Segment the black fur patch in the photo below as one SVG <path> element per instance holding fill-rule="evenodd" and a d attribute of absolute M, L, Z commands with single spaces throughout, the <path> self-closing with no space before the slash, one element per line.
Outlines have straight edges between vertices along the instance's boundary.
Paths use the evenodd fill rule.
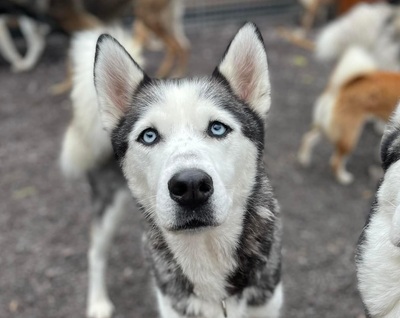
<path fill-rule="evenodd" d="M 239 121 L 242 126 L 242 134 L 245 136 L 256 145 L 259 153 L 261 155 L 264 149 L 264 123 L 262 118 L 256 113 L 243 101 L 238 98 L 233 92 L 226 78 L 216 69 L 212 75 L 210 88 L 203 92 L 206 98 L 209 98 L 216 102 L 218 106 L 229 112 Z"/>
<path fill-rule="evenodd" d="M 149 222 L 145 237 L 145 252 L 148 263 L 151 265 L 152 273 L 154 276 L 156 284 L 162 293 L 176 300 L 173 305 L 174 309 L 181 315 L 187 315 L 187 309 L 185 300 L 189 298 L 192 293 L 194 288 L 192 283 L 187 278 L 184 274 L 180 266 L 176 262 L 173 255 L 168 246 L 161 232 L 155 223 L 150 218 L 146 218 Z M 139 207 L 143 210 L 145 208 Z"/>
<path fill-rule="evenodd" d="M 362 248 L 364 245 L 366 239 L 365 232 L 367 229 L 370 223 L 370 221 L 373 216 L 377 212 L 378 206 L 378 200 L 376 196 L 371 206 L 371 208 L 361 234 L 358 241 L 357 246 L 355 257 L 356 263 L 358 263 L 362 261 Z M 378 189 L 379 189 L 381 184 L 382 184 L 383 178 L 378 185 Z"/>
<path fill-rule="evenodd" d="M 151 79 L 144 73 L 144 78 L 138 86 L 135 92 L 133 93 L 131 105 L 128 109 L 128 113 L 123 117 L 121 119 L 116 128 L 112 131 L 111 136 L 111 140 L 113 147 L 116 160 L 119 161 L 124 157 L 128 148 L 128 136 L 136 122 L 141 118 L 142 112 L 147 105 L 147 104 L 142 101 L 143 95 L 146 90 L 149 86 L 153 86 L 156 81 Z M 147 103 L 149 104 L 154 100 L 147 97 L 146 98 Z"/>
<path fill-rule="evenodd" d="M 252 195 L 249 197 L 243 223 L 243 229 L 236 252 L 237 261 L 238 265 L 235 271 L 229 276 L 228 281 L 229 286 L 227 290 L 230 295 L 240 294 L 248 287 L 253 288 L 257 293 L 248 300 L 248 305 L 257 306 L 264 304 L 272 294 L 275 288 L 280 281 L 281 264 L 280 247 L 281 225 L 279 217 L 279 209 L 276 201 L 273 197 L 271 188 L 263 172 L 263 168 L 260 167 Z M 264 208 L 269 210 L 272 215 L 271 219 L 259 215 L 257 208 Z"/>
<path fill-rule="evenodd" d="M 396 128 L 388 134 L 383 137 L 381 145 L 381 154 L 382 166 L 385 171 L 394 163 L 398 161 L 400 158 L 400 129 Z"/>
<path fill-rule="evenodd" d="M 120 168 L 113 158 L 111 158 L 101 166 L 89 172 L 87 177 L 89 182 L 92 198 L 92 203 L 94 214 L 96 218 L 101 218 L 104 214 L 106 209 L 112 204 L 115 197 L 116 192 L 121 189 L 126 188 L 126 181 Z"/>

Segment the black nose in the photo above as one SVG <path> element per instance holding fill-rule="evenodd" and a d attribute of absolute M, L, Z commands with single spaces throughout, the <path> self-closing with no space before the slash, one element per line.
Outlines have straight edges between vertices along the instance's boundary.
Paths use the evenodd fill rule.
<path fill-rule="evenodd" d="M 182 206 L 186 206 L 192 208 L 197 207 L 206 202 L 213 192 L 213 183 L 212 179 L 208 174 L 201 170 L 197 169 L 190 169 L 188 170 L 184 170 L 175 174 L 168 182 L 168 187 L 170 194 L 171 198 Z"/>

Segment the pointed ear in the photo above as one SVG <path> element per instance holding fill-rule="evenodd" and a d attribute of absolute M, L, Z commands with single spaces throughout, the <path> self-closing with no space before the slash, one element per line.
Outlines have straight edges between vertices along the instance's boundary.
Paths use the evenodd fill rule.
<path fill-rule="evenodd" d="M 246 23 L 238 32 L 228 47 L 226 52 L 221 62 L 214 72 L 214 76 L 222 75 L 226 80 L 237 97 L 245 102 L 258 114 L 265 119 L 270 106 L 270 85 L 267 58 L 262 37 L 260 32 L 256 26 L 252 23 Z"/>
<path fill-rule="evenodd" d="M 147 77 L 138 65 L 121 45 L 110 35 L 102 34 L 97 41 L 94 68 L 94 81 L 97 93 L 101 119 L 106 130 L 110 132 L 116 127 L 121 119 L 126 113 L 131 105 L 132 98 L 134 93 L 142 81 Z"/>

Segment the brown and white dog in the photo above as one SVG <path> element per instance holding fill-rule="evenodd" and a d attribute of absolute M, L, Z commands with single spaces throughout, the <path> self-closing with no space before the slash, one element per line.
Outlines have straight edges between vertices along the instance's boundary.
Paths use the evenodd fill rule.
<path fill-rule="evenodd" d="M 321 96 L 317 100 L 315 105 L 311 130 L 304 135 L 298 155 L 299 162 L 306 167 L 311 163 L 311 150 L 324 134 L 333 145 L 335 150 L 331 160 L 331 165 L 336 178 L 341 184 L 350 184 L 353 180 L 353 176 L 345 168 L 346 160 L 356 145 L 364 124 L 369 118 L 375 118 L 387 122 L 400 98 L 400 73 L 379 71 L 373 59 L 362 49 L 358 47 L 352 47 L 346 52 L 334 71 L 327 87 Z"/>

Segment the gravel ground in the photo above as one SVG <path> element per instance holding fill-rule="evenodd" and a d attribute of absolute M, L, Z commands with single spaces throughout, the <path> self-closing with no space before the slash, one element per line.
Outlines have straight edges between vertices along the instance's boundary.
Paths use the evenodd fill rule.
<path fill-rule="evenodd" d="M 87 262 L 88 232 L 90 221 L 90 206 L 87 183 L 83 182 L 67 183 L 61 175 L 57 163 L 61 138 L 71 114 L 68 96 L 50 96 L 47 91 L 51 85 L 62 80 L 65 72 L 65 56 L 68 45 L 66 38 L 51 36 L 45 53 L 37 68 L 31 72 L 22 74 L 11 74 L 5 62 L 0 60 L 0 256 L 0 317 L 53 318 L 84 316 L 87 279 Z M 266 164 L 282 208 L 284 221 L 283 272 L 286 294 L 286 308 L 283 317 L 327 317 L 363 317 L 363 310 L 356 288 L 354 253 L 356 242 L 365 220 L 376 186 L 376 181 L 369 179 L 368 167 L 378 164 L 377 153 L 379 138 L 368 125 L 348 166 L 356 177 L 355 183 L 347 187 L 338 185 L 331 176 L 328 163 L 331 148 L 326 142 L 316 148 L 313 168 L 303 169 L 297 165 L 295 158 L 302 134 L 308 129 L 313 102 L 325 85 L 331 66 L 316 63 L 310 54 L 292 46 L 278 38 L 275 27 L 277 22 L 259 18 L 257 22 L 264 36 L 268 52 L 273 90 L 273 103 L 266 140 Z M 111 253 L 108 280 L 110 295 L 116 307 L 115 317 L 156 317 L 156 304 L 140 245 L 141 217 L 134 205 L 117 235 Z M 192 44 L 190 74 L 210 74 L 239 25 L 236 21 L 222 24 L 189 26 L 187 32 Z M 152 53 L 147 56 L 149 73 L 154 72 L 161 54 Z"/>

